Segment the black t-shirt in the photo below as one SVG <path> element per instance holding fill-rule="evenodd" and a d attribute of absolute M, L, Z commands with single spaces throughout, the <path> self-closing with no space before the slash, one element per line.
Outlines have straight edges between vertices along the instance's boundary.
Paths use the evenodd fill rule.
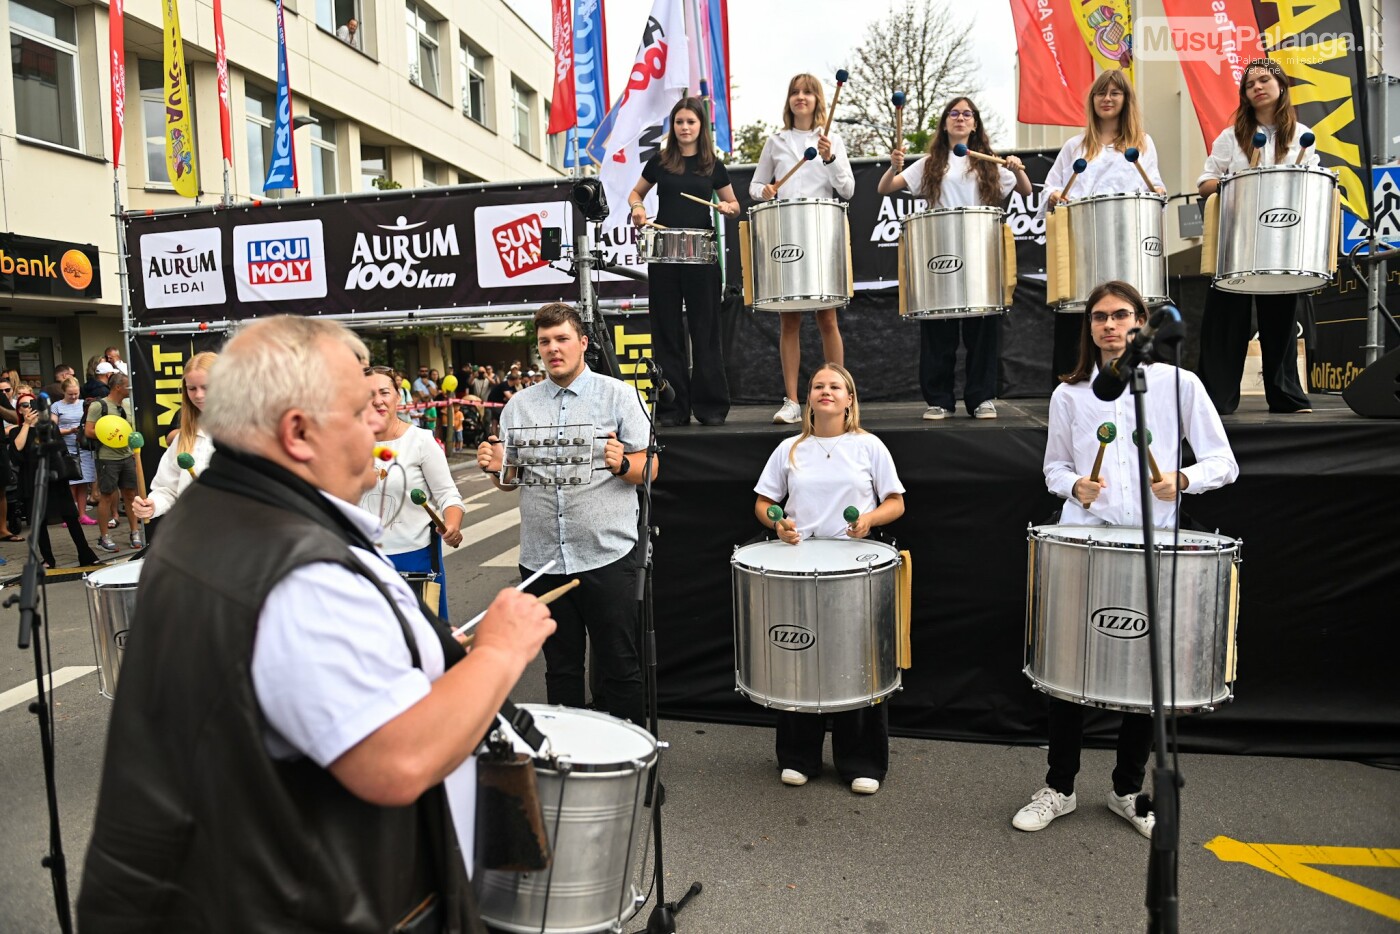
<path fill-rule="evenodd" d="M 658 212 L 656 222 L 668 227 L 711 229 L 714 225 L 715 211 L 680 196 L 681 192 L 709 201 L 713 193 L 729 185 L 730 181 L 725 165 L 716 159 L 711 175 L 697 175 L 699 155 L 684 157 L 686 168 L 683 174 L 675 174 L 662 167 L 659 154 L 647 162 L 641 175 L 644 179 L 658 186 Z"/>

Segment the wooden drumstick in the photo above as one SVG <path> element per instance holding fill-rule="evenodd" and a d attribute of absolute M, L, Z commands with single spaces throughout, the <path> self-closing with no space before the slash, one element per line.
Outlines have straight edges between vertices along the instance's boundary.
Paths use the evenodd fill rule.
<path fill-rule="evenodd" d="M 966 145 L 959 143 L 953 147 L 954 154 L 960 156 L 964 156 L 987 161 L 1000 165 L 1005 166 L 1007 161 L 1004 158 L 971 150 Z"/>
<path fill-rule="evenodd" d="M 1295 160 L 1294 165 L 1301 165 L 1306 157 L 1307 150 L 1314 145 L 1316 137 L 1312 132 L 1304 132 L 1299 139 L 1300 151 Z"/>
<path fill-rule="evenodd" d="M 813 160 L 817 157 L 818 153 L 817 149 L 813 147 L 808 147 L 804 153 L 803 161 L 799 162 L 792 168 L 779 180 L 775 183 L 774 187 L 775 197 L 777 191 L 798 171 L 807 163 Z"/>
<path fill-rule="evenodd" d="M 1087 168 L 1088 162 L 1082 158 L 1076 160 L 1073 164 L 1073 175 L 1062 191 L 1060 196 L 1062 200 L 1068 200 L 1070 191 L 1074 183 L 1077 179 Z"/>
<path fill-rule="evenodd" d="M 1146 172 L 1140 161 L 1140 152 L 1135 148 L 1130 147 L 1124 152 L 1124 156 L 1127 161 L 1134 165 L 1138 172 L 1146 188 L 1149 192 L 1154 191 L 1155 187 Z"/>
<path fill-rule="evenodd" d="M 1145 449 L 1147 453 L 1152 481 L 1155 483 L 1161 482 L 1162 476 L 1151 450 L 1152 436 L 1151 431 L 1147 429 Z M 1140 437 L 1139 431 L 1135 429 L 1133 433 L 1133 440 L 1135 445 L 1144 446 Z"/>
<path fill-rule="evenodd" d="M 662 230 L 669 229 L 666 225 L 662 225 L 651 220 L 644 221 L 644 226 Z"/>
<path fill-rule="evenodd" d="M 838 69 L 835 76 L 836 80 L 836 90 L 833 96 L 831 107 L 828 112 L 826 121 L 823 128 L 823 135 L 829 136 L 831 124 L 833 120 L 836 107 L 839 101 L 841 90 L 844 84 L 848 79 L 849 75 L 846 69 Z"/>
<path fill-rule="evenodd" d="M 1096 437 L 1100 445 L 1089 478 L 1090 482 L 1097 483 L 1103 459 L 1107 445 L 1113 442 L 1116 437 L 1116 425 L 1111 422 L 1103 422 L 1097 430 Z"/>
<path fill-rule="evenodd" d="M 575 578 L 567 583 L 543 594 L 538 597 L 539 602 L 545 605 L 549 605 L 564 594 L 580 585 L 580 579 Z M 453 632 L 459 643 L 465 647 L 469 646 L 474 642 L 475 631 L 465 632 L 465 630 L 479 622 L 485 616 L 484 612 L 474 620 Z"/>
<path fill-rule="evenodd" d="M 720 206 L 715 202 L 700 198 L 685 192 L 678 192 L 682 197 L 704 206 L 713 210 L 717 213 L 723 216 Z"/>
<path fill-rule="evenodd" d="M 901 91 L 896 91 L 892 94 L 891 102 L 895 109 L 895 129 L 891 149 L 901 149 L 903 141 L 903 109 L 906 103 L 906 94 Z"/>
<path fill-rule="evenodd" d="M 1249 167 L 1253 169 L 1257 167 L 1262 154 L 1262 147 L 1267 143 L 1267 136 L 1262 132 L 1257 132 L 1252 136 L 1253 151 L 1250 157 Z"/>
<path fill-rule="evenodd" d="M 428 498 L 423 490 L 415 488 L 411 491 L 410 496 L 411 501 L 425 510 L 440 535 L 445 535 L 447 530 L 444 522 L 428 503 Z"/>

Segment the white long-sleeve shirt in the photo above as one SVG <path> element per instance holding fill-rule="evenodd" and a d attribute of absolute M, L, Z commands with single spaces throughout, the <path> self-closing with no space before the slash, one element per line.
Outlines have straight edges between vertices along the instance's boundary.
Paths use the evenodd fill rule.
<path fill-rule="evenodd" d="M 779 199 L 812 198 L 830 199 L 838 196 L 849 200 L 854 194 L 855 180 L 844 144 L 839 136 L 831 134 L 833 162 L 825 165 L 819 156 L 794 174 L 779 191 Z M 809 148 L 817 149 L 818 130 L 787 129 L 775 132 L 765 144 L 750 184 L 750 196 L 755 200 L 764 200 L 763 187 L 782 178 L 794 165 L 804 161 L 804 153 Z"/>
<path fill-rule="evenodd" d="M 411 490 L 422 489 L 437 515 L 445 519 L 445 511 L 452 506 L 463 507 L 463 501 L 454 481 L 445 456 L 430 432 L 420 428 L 409 427 L 399 438 L 379 443 L 395 452 L 394 461 L 378 462 L 378 468 L 385 473 L 361 499 L 360 508 L 378 517 L 383 500 L 384 537 L 380 545 L 387 555 L 401 554 L 422 549 L 429 544 L 432 521 L 425 509 L 412 503 Z"/>
<path fill-rule="evenodd" d="M 1098 399 L 1092 392 L 1092 379 L 1075 384 L 1061 384 L 1054 392 L 1050 403 L 1048 436 L 1043 468 L 1048 490 L 1066 500 L 1060 522 L 1067 525 L 1142 526 L 1137 457 L 1132 435 L 1137 426 L 1133 396 L 1129 390 L 1110 403 Z M 1185 494 L 1203 493 L 1227 485 L 1237 478 L 1240 471 L 1219 418 L 1197 375 L 1183 369 L 1180 373 L 1182 425 L 1197 462 L 1182 469 L 1188 483 Z M 1175 367 L 1159 363 L 1146 367 L 1148 391 L 1145 398 L 1152 453 L 1163 474 L 1175 469 L 1180 441 L 1176 437 Z M 1076 480 L 1089 476 L 1100 447 L 1095 433 L 1104 421 L 1116 425 L 1116 438 L 1106 448 L 1099 476 L 1108 484 L 1088 508 L 1082 507 L 1072 494 Z M 1177 505 L 1152 498 L 1154 526 L 1160 529 L 1173 526 Z"/>
<path fill-rule="evenodd" d="M 1096 195 L 1118 194 L 1150 191 L 1137 170 L 1116 147 L 1110 144 L 1103 146 L 1074 184 L 1070 194 L 1071 200 Z M 1064 190 L 1073 174 L 1073 164 L 1085 154 L 1085 137 L 1082 133 L 1064 144 L 1046 177 L 1043 187 L 1046 194 Z M 1139 162 L 1154 186 L 1165 187 L 1161 177 L 1155 145 L 1150 136 L 1145 135 L 1143 145 L 1139 151 Z M 1048 208 L 1048 197 L 1042 199 L 1038 214 L 1042 217 Z"/>
<path fill-rule="evenodd" d="M 178 445 L 170 445 L 162 456 L 156 473 L 150 486 L 148 499 L 153 503 L 155 518 L 163 515 L 169 511 L 177 499 L 194 481 L 189 472 L 178 465 Z M 214 448 L 212 440 L 201 428 L 196 434 L 195 443 L 191 452 L 194 462 L 193 468 L 196 474 L 201 473 L 209 464 Z"/>
<path fill-rule="evenodd" d="M 943 178 L 937 205 L 929 205 L 929 209 L 942 209 L 983 205 L 979 188 L 979 177 L 975 170 L 972 157 L 950 153 L 948 169 Z M 905 166 L 899 175 L 908 191 L 920 197 L 924 174 L 929 162 L 927 156 Z M 997 169 L 1000 186 L 1000 198 L 1005 199 L 1016 186 L 1015 174 L 1000 165 Z"/>
<path fill-rule="evenodd" d="M 1211 151 L 1205 161 L 1203 172 L 1197 181 L 1197 186 L 1210 179 L 1216 179 L 1249 168 L 1249 160 L 1235 138 L 1233 126 L 1223 129 L 1212 145 Z M 1275 166 L 1276 130 L 1273 126 L 1260 125 L 1258 130 L 1266 135 L 1266 142 L 1260 151 L 1259 166 Z M 1293 164 L 1301 148 L 1298 141 L 1302 134 L 1311 131 L 1309 127 L 1298 123 L 1283 160 L 1284 164 Z M 1303 165 L 1316 166 L 1320 164 L 1320 159 L 1314 147 L 1303 160 Z"/>

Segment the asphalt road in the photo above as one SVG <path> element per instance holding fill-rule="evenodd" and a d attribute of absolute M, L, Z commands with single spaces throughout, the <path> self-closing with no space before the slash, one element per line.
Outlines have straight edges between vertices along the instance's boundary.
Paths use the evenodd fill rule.
<path fill-rule="evenodd" d="M 770 730 L 663 720 L 662 775 L 668 792 L 664 816 L 667 899 L 675 900 L 696 879 L 705 889 L 677 919 L 681 932 L 866 933 L 939 931 L 1116 932 L 1143 928 L 1148 843 L 1102 805 L 1113 760 L 1111 751 L 1085 750 L 1078 811 L 1036 835 L 1014 831 L 1009 818 L 1043 782 L 1043 749 L 893 739 L 891 773 L 878 796 L 855 797 L 828 772 L 800 789 L 779 784 Z M 1400 773 L 1348 762 L 1187 754 L 1180 761 L 1185 778 L 1180 873 L 1182 931 L 1382 931 L 1398 927 L 1379 912 L 1247 864 L 1223 861 L 1204 846 L 1217 838 L 1280 846 L 1371 848 L 1310 851 L 1318 884 L 1400 916 Z M 39 863 L 47 850 L 48 826 L 36 720 L 11 690 L 33 684 L 33 657 L 16 649 L 17 612 L 11 608 L 0 622 L 0 932 L 58 931 L 48 874 Z M 55 689 L 59 805 L 71 893 L 76 899 L 97 791 L 110 702 L 98 695 L 92 645 L 83 583 L 50 584 L 47 610 L 54 668 L 76 678 Z M 449 598 L 455 615 L 465 617 L 483 605 L 498 588 L 514 583 L 519 520 L 513 497 L 491 491 L 474 468 L 459 471 L 470 508 L 468 543 L 448 558 Z M 514 694 L 516 701 L 544 701 L 542 666 L 537 661 Z M 1275 849 L 1270 856 L 1288 876 L 1309 877 L 1285 862 L 1295 851 Z M 6 544 L 0 552 L 17 566 L 24 546 Z M 648 908 L 625 929 L 642 930 Z M 1340 858 L 1368 865 L 1328 866 Z"/>

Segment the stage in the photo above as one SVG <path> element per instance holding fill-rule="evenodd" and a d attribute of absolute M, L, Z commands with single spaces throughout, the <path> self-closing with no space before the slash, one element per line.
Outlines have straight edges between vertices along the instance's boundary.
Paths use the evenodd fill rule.
<path fill-rule="evenodd" d="M 1247 397 L 1225 426 L 1241 470 L 1236 484 L 1184 500 L 1184 513 L 1199 526 L 1243 540 L 1236 699 L 1212 714 L 1180 718 L 1182 747 L 1196 751 L 1354 758 L 1400 764 L 1400 708 L 1395 687 L 1400 634 L 1394 622 L 1400 582 L 1400 421 L 1360 419 L 1335 396 L 1313 395 L 1313 414 L 1271 415 L 1260 397 Z M 906 514 L 888 530 L 913 559 L 913 666 L 891 704 L 891 728 L 896 735 L 1005 743 L 1044 743 L 1045 701 L 1023 674 L 1027 526 L 1051 523 L 1060 503 L 1045 490 L 1041 471 L 1049 399 L 999 401 L 997 420 L 973 420 L 963 412 L 942 421 L 922 421 L 922 404 L 878 403 L 862 406 L 862 423 L 889 446 L 906 489 Z M 770 713 L 735 693 L 729 559 L 734 547 L 763 532 L 753 517 L 753 486 L 774 446 L 796 427 L 772 425 L 773 405 L 732 410 L 726 426 L 662 429 L 662 467 L 655 491 L 655 600 L 662 714 L 677 718 L 744 723 L 767 723 Z M 1089 719 L 1090 740 L 1113 735 L 1118 715 L 1099 712 Z"/>

